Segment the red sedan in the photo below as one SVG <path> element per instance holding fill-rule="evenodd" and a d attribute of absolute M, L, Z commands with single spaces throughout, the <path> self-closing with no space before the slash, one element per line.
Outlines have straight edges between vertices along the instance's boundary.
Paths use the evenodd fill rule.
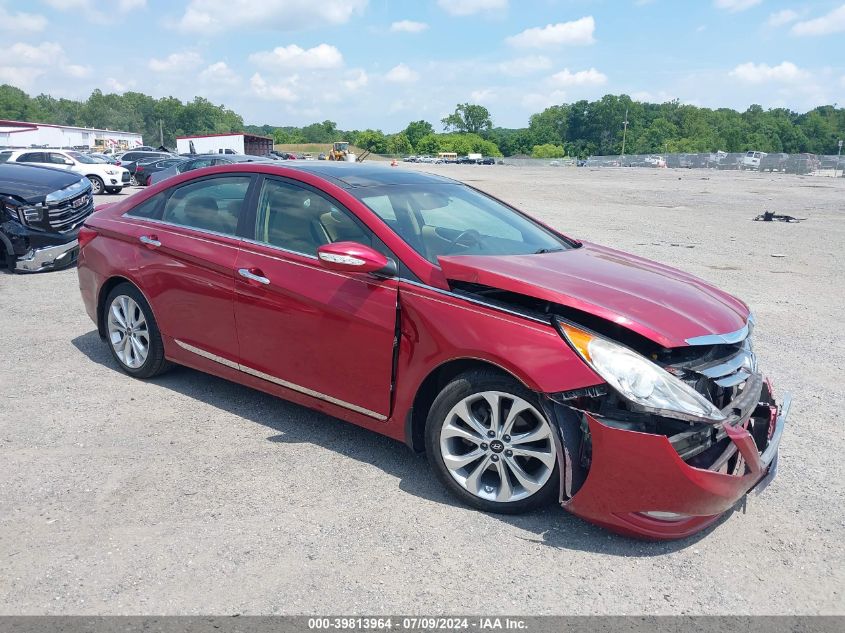
<path fill-rule="evenodd" d="M 79 234 L 79 282 L 85 306 L 119 366 L 132 377 L 151 378 L 178 363 L 259 389 L 396 438 L 427 455 L 443 486 L 469 505 L 491 512 L 520 513 L 556 499 L 574 514 L 621 533 L 649 538 L 683 538 L 708 526 L 753 488 L 762 489 L 773 476 L 790 398 L 779 406 L 757 366 L 750 339 L 754 322 L 746 304 L 697 278 L 658 263 L 565 236 L 516 209 L 469 186 L 438 176 L 378 166 L 302 161 L 294 165 L 248 164 L 213 167 L 183 174 L 94 213 Z"/>

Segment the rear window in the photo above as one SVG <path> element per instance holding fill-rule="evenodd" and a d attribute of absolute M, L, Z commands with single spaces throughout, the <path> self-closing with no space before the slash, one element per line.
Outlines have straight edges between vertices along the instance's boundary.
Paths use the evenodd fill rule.
<path fill-rule="evenodd" d="M 6 151 L 8 152 L 0 152 L 0 163 L 4 163 L 8 161 L 11 155 L 11 152 Z"/>

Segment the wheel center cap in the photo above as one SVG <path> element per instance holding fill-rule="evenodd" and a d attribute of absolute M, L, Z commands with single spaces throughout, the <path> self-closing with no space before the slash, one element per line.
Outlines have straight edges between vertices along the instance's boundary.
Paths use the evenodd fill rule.
<path fill-rule="evenodd" d="M 500 440 L 497 439 L 490 442 L 490 449 L 495 453 L 500 453 L 505 449 L 504 443 Z"/>

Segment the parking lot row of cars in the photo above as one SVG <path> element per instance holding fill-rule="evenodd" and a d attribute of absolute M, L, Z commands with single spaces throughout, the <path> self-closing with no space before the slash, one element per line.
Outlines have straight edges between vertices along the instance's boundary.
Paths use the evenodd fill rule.
<path fill-rule="evenodd" d="M 585 165 L 589 167 L 658 167 L 681 168 L 706 168 L 722 170 L 749 170 L 801 174 L 810 174 L 822 169 L 843 169 L 845 165 L 845 158 L 839 159 L 835 156 L 819 156 L 808 153 L 791 154 L 783 153 L 768 153 L 757 151 L 734 153 L 719 152 L 707 153 L 686 153 L 659 155 L 593 156 L 586 160 Z"/>
<path fill-rule="evenodd" d="M 497 160 L 493 157 L 473 156 L 439 156 L 435 157 L 428 155 L 412 155 L 402 158 L 403 162 L 430 164 L 468 164 L 491 165 L 496 164 Z"/>

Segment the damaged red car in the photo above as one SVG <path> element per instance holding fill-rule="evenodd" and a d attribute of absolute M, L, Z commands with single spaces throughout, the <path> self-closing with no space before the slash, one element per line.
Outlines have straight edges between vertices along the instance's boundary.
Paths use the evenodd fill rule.
<path fill-rule="evenodd" d="M 97 211 L 79 232 L 79 283 L 86 308 L 119 367 L 132 376 L 149 379 L 177 363 L 229 379 L 375 430 L 426 453 L 443 486 L 465 503 L 489 512 L 518 513 L 558 500 L 570 512 L 619 533 L 654 539 L 687 537 L 711 524 L 753 489 L 761 490 L 773 476 L 790 398 L 777 404 L 770 383 L 759 371 L 751 340 L 754 320 L 745 303 L 697 278 L 661 264 L 564 235 L 511 206 L 463 183 L 415 171 L 366 165 L 298 161 L 294 163 L 226 165 L 186 173 Z"/>

